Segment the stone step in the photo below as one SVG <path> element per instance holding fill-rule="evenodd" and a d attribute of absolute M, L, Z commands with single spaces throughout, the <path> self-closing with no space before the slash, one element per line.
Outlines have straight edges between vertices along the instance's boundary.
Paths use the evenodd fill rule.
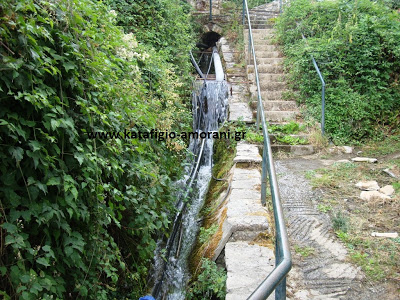
<path fill-rule="evenodd" d="M 257 24 L 253 25 L 252 23 L 252 29 L 265 29 L 270 28 L 270 25 L 262 24 Z"/>
<path fill-rule="evenodd" d="M 250 144 L 246 142 L 241 142 L 237 144 L 236 155 L 234 159 L 234 163 L 260 163 L 262 162 L 262 158 L 258 149 L 254 144 Z M 248 173 L 255 172 L 254 174 L 258 173 L 257 172 L 253 171 L 245 171 L 241 170 L 237 169 L 239 170 L 236 170 L 237 174 Z M 254 175 L 254 179 L 258 176 Z M 234 181 L 236 178 L 234 174 L 234 176 Z"/>
<path fill-rule="evenodd" d="M 284 59 L 283 57 L 273 58 L 265 58 L 257 57 L 257 52 L 256 54 L 257 60 L 257 64 L 258 66 L 263 65 L 275 65 L 282 64 Z M 252 63 L 248 64 L 251 65 L 252 65 Z"/>
<path fill-rule="evenodd" d="M 300 139 L 304 140 L 308 142 L 309 135 L 307 134 L 289 134 L 284 136 L 289 136 L 295 139 Z M 283 145 L 287 145 L 279 141 L 277 141 L 277 137 L 280 135 L 276 134 L 272 133 L 273 134 L 269 134 L 270 139 L 271 143 L 279 145 L 281 144 Z"/>
<path fill-rule="evenodd" d="M 252 123 L 253 121 L 253 114 L 248 104 L 244 102 L 242 102 L 234 101 L 234 97 L 230 97 L 229 100 L 229 115 L 228 120 L 231 121 L 236 121 L 241 120 L 246 123 Z"/>
<path fill-rule="evenodd" d="M 282 66 L 277 64 L 271 65 L 259 64 L 261 65 L 257 65 L 258 72 L 261 73 L 271 73 L 278 74 L 283 73 L 283 68 Z M 254 65 L 248 65 L 247 68 L 247 72 L 250 73 L 254 73 Z"/>
<path fill-rule="evenodd" d="M 277 100 L 282 100 L 283 96 L 283 92 L 288 91 L 286 90 L 278 90 L 274 91 L 261 91 L 261 96 L 264 101 Z"/>
<path fill-rule="evenodd" d="M 275 34 L 276 32 L 276 30 L 272 28 L 265 28 L 261 29 L 252 29 L 253 38 L 255 36 L 256 36 L 271 35 Z M 244 34 L 245 36 L 248 35 L 248 29 L 244 29 Z"/>
<path fill-rule="evenodd" d="M 255 47 L 255 50 L 259 50 L 257 46 L 259 45 L 263 45 L 263 47 L 261 50 L 276 51 L 278 49 L 276 45 L 275 44 L 271 44 L 265 39 L 253 39 L 253 43 Z M 245 49 L 247 50 L 248 48 L 248 44 L 246 40 L 245 45 Z"/>
<path fill-rule="evenodd" d="M 260 81 L 260 87 L 262 91 L 267 91 L 265 90 L 272 91 L 279 91 L 284 90 L 288 87 L 287 86 L 285 82 L 274 82 Z M 254 83 L 255 85 L 255 82 Z"/>
<path fill-rule="evenodd" d="M 283 122 L 291 120 L 295 120 L 299 113 L 298 111 L 268 111 L 264 110 L 265 117 L 267 122 Z M 256 111 L 253 111 L 253 118 L 256 118 Z"/>
<path fill-rule="evenodd" d="M 289 91 L 286 89 L 283 89 L 279 90 L 261 90 L 261 94 L 262 100 L 266 101 L 279 100 L 286 100 L 284 99 L 283 98 L 283 93 Z M 250 90 L 251 99 L 252 98 L 257 98 L 258 96 L 257 89 L 255 85 L 251 85 L 249 90 Z"/>
<path fill-rule="evenodd" d="M 259 71 L 259 77 L 260 83 L 268 81 L 269 82 L 283 82 L 285 81 L 284 74 L 270 73 L 263 73 Z M 248 76 L 249 81 L 251 81 L 255 82 L 255 77 L 254 73 L 249 73 Z"/>
<path fill-rule="evenodd" d="M 252 30 L 253 34 L 262 33 L 271 33 L 271 34 L 276 32 L 276 28 L 275 30 L 272 26 L 272 28 L 260 29 Z M 248 28 L 243 30 L 245 31 L 244 32 L 248 34 Z"/>
<path fill-rule="evenodd" d="M 250 21 L 253 27 L 253 24 L 261 23 L 265 24 L 269 26 L 269 28 L 273 28 L 273 25 L 269 22 L 270 18 L 265 16 L 258 16 L 256 17 L 250 16 Z M 245 23 L 245 27 L 247 27 L 248 23 L 247 18 L 246 17 Z"/>
<path fill-rule="evenodd" d="M 255 45 L 256 57 L 259 58 L 282 58 L 283 56 L 281 52 L 277 51 L 277 49 L 274 50 L 276 51 L 271 51 L 265 50 L 263 49 L 263 45 Z"/>
<path fill-rule="evenodd" d="M 279 9 L 278 11 L 274 10 L 255 9 L 254 9 L 253 9 L 248 13 L 251 15 L 265 16 L 266 17 L 273 18 L 279 15 Z"/>
<path fill-rule="evenodd" d="M 225 247 L 225 260 L 227 271 L 226 292 L 226 296 L 225 300 L 240 300 L 247 299 L 251 294 L 272 271 L 274 268 L 274 253 L 273 249 L 255 244 L 241 241 L 227 243 Z M 276 298 L 272 295 L 267 299 L 274 299 Z"/>
<path fill-rule="evenodd" d="M 274 35 L 270 34 L 253 34 L 253 41 L 255 45 L 258 44 L 274 45 L 276 45 L 272 42 L 275 37 Z M 244 42 L 246 48 L 248 44 L 248 43 L 248 34 L 244 35 L 245 39 Z"/>
<path fill-rule="evenodd" d="M 267 42 L 271 40 L 275 37 L 275 34 L 266 32 L 261 33 L 257 33 L 253 32 L 257 29 L 253 29 L 255 30 L 252 30 L 253 36 L 253 40 L 263 40 Z M 248 40 L 248 34 L 244 34 L 245 40 Z M 247 41 L 246 42 L 247 44 Z"/>
<path fill-rule="evenodd" d="M 268 111 L 297 111 L 297 105 L 295 101 L 275 100 L 271 100 L 265 101 L 264 99 L 263 103 L 264 109 Z"/>
<path fill-rule="evenodd" d="M 309 155 L 314 153 L 314 149 L 312 145 L 287 145 L 273 144 L 272 143 L 271 148 L 274 153 L 279 152 L 286 152 L 291 153 L 295 155 Z"/>

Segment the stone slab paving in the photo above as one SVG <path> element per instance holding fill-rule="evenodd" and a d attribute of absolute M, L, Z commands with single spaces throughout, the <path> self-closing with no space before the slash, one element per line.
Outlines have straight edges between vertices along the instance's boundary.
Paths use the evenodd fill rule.
<path fill-rule="evenodd" d="M 248 93 L 246 72 L 243 70 L 236 67 L 235 66 L 237 62 L 235 62 L 235 58 L 233 54 L 233 49 L 225 38 L 221 37 L 219 41 L 220 52 L 222 56 L 226 70 L 227 81 L 231 86 L 231 94 L 228 99 L 229 105 L 229 114 L 228 121 L 236 121 L 240 120 L 247 123 L 254 123 L 253 114 L 249 106 L 248 101 L 248 97 L 244 96 Z"/>
<path fill-rule="evenodd" d="M 226 299 L 233 300 L 246 299 L 268 275 L 274 267 L 274 255 L 273 250 L 263 245 L 257 244 L 258 237 L 264 233 L 269 232 L 268 213 L 267 209 L 261 205 L 260 187 L 261 183 L 261 174 L 259 169 L 261 158 L 257 146 L 244 142 L 240 142 L 237 147 L 237 153 L 235 159 L 236 165 L 232 168 L 231 185 L 230 193 L 225 204 L 227 210 L 226 214 L 226 218 L 223 224 L 222 237 L 215 252 L 214 259 L 218 257 L 224 248 L 225 250 L 225 261 L 227 269 L 227 281 L 226 285 L 227 291 Z M 249 167 L 244 168 L 242 162 L 249 163 Z"/>
<path fill-rule="evenodd" d="M 245 142 L 239 142 L 237 146 L 237 151 L 236 156 L 234 159 L 234 163 L 260 163 L 262 162 L 262 158 L 256 145 L 249 144 Z"/>
<path fill-rule="evenodd" d="M 246 242 L 238 241 L 240 242 L 228 242 L 225 248 L 225 258 L 228 275 L 227 280 L 227 291 L 226 300 L 243 300 L 248 298 L 251 294 L 265 278 L 274 268 L 273 250 L 268 248 L 253 244 L 251 245 Z M 273 294 L 267 299 L 274 299 Z"/>

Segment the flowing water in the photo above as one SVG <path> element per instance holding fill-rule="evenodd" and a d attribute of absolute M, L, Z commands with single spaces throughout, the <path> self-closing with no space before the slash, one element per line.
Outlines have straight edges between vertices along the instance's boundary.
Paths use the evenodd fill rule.
<path fill-rule="evenodd" d="M 186 176 L 178 183 L 181 187 L 181 191 L 177 199 L 176 207 L 178 212 L 175 217 L 172 232 L 167 242 L 159 242 L 155 260 L 155 284 L 152 295 L 158 300 L 164 299 L 175 300 L 185 299 L 186 284 L 190 278 L 188 271 L 188 258 L 199 230 L 198 215 L 204 203 L 204 198 L 207 192 L 211 177 L 213 148 L 213 139 L 191 139 L 189 149 L 193 155 L 192 162 L 186 170 Z M 219 127 L 226 120 L 227 109 L 228 88 L 226 82 L 208 81 L 195 81 L 192 98 L 193 116 L 193 128 L 197 133 L 218 131 Z"/>

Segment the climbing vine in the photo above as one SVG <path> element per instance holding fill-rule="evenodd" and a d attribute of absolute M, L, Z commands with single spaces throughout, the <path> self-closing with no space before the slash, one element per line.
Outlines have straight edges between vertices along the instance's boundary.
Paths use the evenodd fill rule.
<path fill-rule="evenodd" d="M 169 225 L 168 214 L 172 209 L 175 198 L 173 184 L 181 172 L 180 163 L 185 146 L 184 141 L 163 141 L 131 139 L 91 139 L 88 134 L 92 132 L 148 132 L 153 129 L 177 131 L 190 127 L 190 113 L 184 100 L 186 79 L 180 75 L 189 73 L 183 57 L 176 60 L 168 60 L 152 45 L 140 40 L 140 34 L 125 32 L 115 25 L 118 14 L 100 2 L 92 0 L 65 0 L 57 1 L 11 0 L 0 2 L 0 67 L 2 74 L 0 81 L 0 207 L 1 216 L 0 281 L 0 294 L 9 299 L 87 298 L 91 299 L 136 298 L 146 289 L 147 270 L 154 253 L 156 233 L 166 231 Z M 189 25 L 182 22 L 181 26 L 190 35 Z M 182 63 L 180 74 L 176 72 L 178 63 Z M 159 12 L 169 9 L 164 5 Z"/>

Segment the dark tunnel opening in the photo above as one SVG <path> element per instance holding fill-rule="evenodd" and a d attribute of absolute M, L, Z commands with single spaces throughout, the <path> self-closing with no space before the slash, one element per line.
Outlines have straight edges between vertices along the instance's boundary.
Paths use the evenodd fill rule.
<path fill-rule="evenodd" d="M 207 49 L 208 48 L 216 46 L 216 44 L 221 37 L 221 35 L 215 32 L 211 31 L 209 32 L 207 32 L 202 35 L 202 42 L 200 43 L 200 47 L 199 47 L 199 43 L 198 46 L 199 48 Z"/>

